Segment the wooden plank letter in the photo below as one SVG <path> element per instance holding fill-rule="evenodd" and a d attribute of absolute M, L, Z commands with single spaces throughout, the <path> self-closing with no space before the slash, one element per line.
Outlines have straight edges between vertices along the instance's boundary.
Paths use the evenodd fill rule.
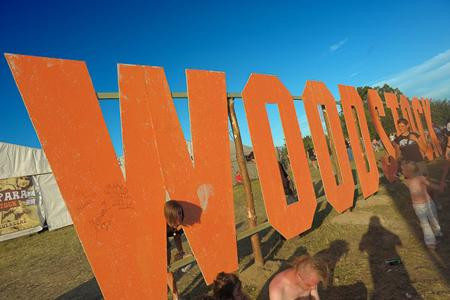
<path fill-rule="evenodd" d="M 330 92 L 323 83 L 314 81 L 307 81 L 303 96 L 304 105 L 308 120 L 317 157 L 325 192 L 327 199 L 337 211 L 342 212 L 352 206 L 353 202 L 354 188 L 354 184 L 348 156 L 337 110 L 335 101 Z M 337 162 L 342 178 L 342 182 L 338 185 L 336 181 L 332 166 L 331 160 L 325 135 L 323 129 L 318 109 L 318 105 L 324 105 L 328 113 L 331 130 L 328 134 L 335 146 L 338 161 Z"/>
<path fill-rule="evenodd" d="M 252 74 L 242 93 L 254 150 L 257 167 L 268 218 L 272 226 L 285 237 L 289 239 L 305 231 L 311 227 L 316 205 L 316 201 L 307 161 L 301 133 L 298 123 L 292 97 L 277 77 L 268 75 Z M 282 124 L 284 132 L 293 174 L 296 184 L 300 201 L 287 205 L 281 179 L 278 165 L 265 106 L 266 103 L 274 103 L 278 105 Z"/>
<path fill-rule="evenodd" d="M 392 144 L 383 127 L 379 117 L 381 116 L 385 116 L 385 113 L 382 101 L 377 91 L 373 89 L 368 89 L 367 99 L 369 105 L 369 109 L 374 126 L 385 148 L 389 156 L 396 158 L 396 153 L 394 148 Z"/>
<path fill-rule="evenodd" d="M 154 141 L 158 151 L 165 186 L 171 199 L 180 200 L 185 210 L 185 232 L 206 283 L 211 284 L 219 271 L 230 272 L 235 271 L 238 267 L 231 173 L 225 74 L 220 72 L 190 70 L 186 71 L 192 139 L 194 154 L 194 164 L 190 158 L 163 69 L 156 67 L 120 65 L 119 72 L 121 88 L 130 92 L 122 96 L 129 101 L 139 102 L 142 109 L 152 122 L 148 125 L 154 129 Z"/>
<path fill-rule="evenodd" d="M 147 116 L 136 110 L 136 103 L 129 103 L 124 116 L 123 128 L 127 135 L 124 139 L 127 164 L 127 183 L 124 179 L 118 164 L 86 66 L 83 62 L 15 55 L 6 55 L 9 65 L 69 210 L 79 237 L 103 294 L 106 299 L 161 299 L 167 296 L 165 280 L 166 269 L 165 224 L 163 213 L 164 193 L 161 171 L 154 143 L 149 143 L 152 139 L 151 129 L 145 126 L 152 123 Z"/>
<path fill-rule="evenodd" d="M 407 97 L 403 95 L 400 95 L 400 107 L 402 112 L 403 118 L 407 119 L 409 122 L 410 126 L 410 130 L 414 132 L 418 132 L 417 126 L 416 125 L 414 121 L 413 115 L 411 111 L 411 106 L 410 108 L 409 102 Z"/>
<path fill-rule="evenodd" d="M 433 155 L 433 143 L 429 144 L 425 135 L 425 132 L 423 126 L 422 120 L 420 115 L 423 115 L 423 110 L 421 105 L 417 97 L 413 97 L 412 102 L 411 100 L 412 111 L 415 121 L 418 132 L 423 143 L 427 148 L 425 155 L 429 160 L 433 160 L 434 156 Z M 434 128 L 432 131 L 433 131 L 434 134 Z M 431 132 L 430 135 L 431 137 Z"/>
<path fill-rule="evenodd" d="M 378 190 L 379 184 L 379 174 L 374 151 L 372 145 L 363 106 L 363 103 L 358 93 L 354 87 L 349 86 L 339 85 L 339 89 L 341 97 L 341 103 L 353 153 L 363 196 L 367 198 Z M 365 153 L 361 146 L 359 132 L 356 122 L 359 122 L 359 127 L 361 131 L 361 138 L 364 144 Z M 369 166 L 369 170 L 367 170 L 364 156 L 366 156 Z M 357 120 L 355 120 L 353 113 L 353 108 L 355 108 L 357 116 Z"/>
<path fill-rule="evenodd" d="M 438 156 L 442 155 L 442 151 L 440 143 L 433 128 L 432 120 L 431 115 L 430 100 L 428 99 L 421 99 L 420 102 L 422 106 L 423 111 L 429 134 L 430 134 L 433 145 L 434 151 L 435 151 L 435 155 Z"/>

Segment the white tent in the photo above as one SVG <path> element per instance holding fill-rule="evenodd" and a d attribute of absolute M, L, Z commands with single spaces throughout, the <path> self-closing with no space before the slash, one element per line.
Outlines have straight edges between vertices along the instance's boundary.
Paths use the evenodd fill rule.
<path fill-rule="evenodd" d="M 0 179 L 4 179 L 16 177 L 31 176 L 34 184 L 38 190 L 40 198 L 38 205 L 39 213 L 46 220 L 49 230 L 54 230 L 72 224 L 72 220 L 60 192 L 48 162 L 42 149 L 40 149 L 22 146 L 0 142 Z"/>

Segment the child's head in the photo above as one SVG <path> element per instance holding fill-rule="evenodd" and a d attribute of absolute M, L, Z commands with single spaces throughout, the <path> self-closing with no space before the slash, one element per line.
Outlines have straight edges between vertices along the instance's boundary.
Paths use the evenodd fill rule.
<path fill-rule="evenodd" d="M 215 280 L 214 279 L 213 294 L 215 299 L 225 300 L 232 300 L 247 299 L 247 298 L 242 291 L 242 285 L 240 280 L 237 275 L 230 273 L 221 272 L 217 276 Z"/>
<path fill-rule="evenodd" d="M 165 203 L 164 212 L 165 218 L 168 225 L 173 228 L 176 228 L 181 225 L 184 219 L 184 212 L 182 207 L 178 202 L 174 200 L 170 200 Z"/>
<path fill-rule="evenodd" d="M 413 162 L 402 163 L 401 167 L 403 175 L 407 178 L 411 178 L 417 175 L 418 169 L 417 164 Z"/>
<path fill-rule="evenodd" d="M 326 288 L 328 282 L 329 272 L 327 264 L 322 260 L 316 257 L 312 257 L 307 254 L 301 256 L 294 261 L 294 266 L 298 280 L 299 285 L 306 290 L 311 290 L 315 288 L 319 282 L 322 282 Z"/>

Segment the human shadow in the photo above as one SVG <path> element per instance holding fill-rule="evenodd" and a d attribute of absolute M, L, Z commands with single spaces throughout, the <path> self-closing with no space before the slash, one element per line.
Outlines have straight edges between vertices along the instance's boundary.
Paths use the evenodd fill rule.
<path fill-rule="evenodd" d="M 205 295 L 211 290 L 212 286 L 213 285 L 207 286 L 201 273 L 202 272 L 198 272 L 198 273 L 193 279 L 189 285 L 186 290 L 183 291 L 181 295 L 182 299 L 188 300 L 193 299 L 198 299 L 202 296 L 200 295 Z"/>
<path fill-rule="evenodd" d="M 323 183 L 321 179 L 313 182 L 313 187 L 315 192 L 316 198 L 317 198 L 321 197 L 325 195 Z"/>
<path fill-rule="evenodd" d="M 97 282 L 95 278 L 93 278 L 88 281 L 71 290 L 56 298 L 56 300 L 68 300 L 87 299 L 98 300 L 103 299 L 103 297 Z"/>
<path fill-rule="evenodd" d="M 314 215 L 313 223 L 311 227 L 307 232 L 310 232 L 320 227 L 326 218 L 331 212 L 333 208 L 332 208 L 331 204 L 327 201 L 325 201 L 320 204 L 320 207 L 318 204 L 316 211 Z"/>
<path fill-rule="evenodd" d="M 327 265 L 329 272 L 329 276 L 327 284 L 328 288 L 329 287 L 333 286 L 334 280 L 334 271 L 337 264 L 342 257 L 348 253 L 349 249 L 349 245 L 347 241 L 343 240 L 336 240 L 332 242 L 328 248 L 320 251 L 313 256 L 323 261 Z"/>
<path fill-rule="evenodd" d="M 334 300 L 350 299 L 355 300 L 364 300 L 368 299 L 368 293 L 367 289 L 365 285 L 362 281 L 358 280 L 357 282 L 349 285 L 333 286 L 323 290 L 319 288 L 319 294 L 321 299 Z M 394 299 L 396 298 L 391 298 Z"/>
<path fill-rule="evenodd" d="M 319 293 L 322 299 L 367 299 L 367 288 L 361 280 L 349 285 L 334 286 L 334 275 L 336 266 L 343 256 L 347 254 L 349 250 L 349 245 L 347 241 L 343 240 L 336 240 L 332 242 L 328 248 L 320 251 L 314 255 L 317 258 L 322 261 L 327 265 L 329 272 L 328 282 L 326 287 L 319 286 Z"/>
<path fill-rule="evenodd" d="M 395 234 L 383 227 L 378 216 L 372 216 L 370 220 L 368 230 L 363 236 L 359 245 L 359 250 L 367 253 L 374 287 L 374 291 L 370 299 L 403 299 L 407 298 L 414 299 L 422 299 L 415 289 L 412 285 L 408 274 L 404 266 L 401 262 L 401 258 L 397 251 L 397 247 L 402 246 L 400 238 Z M 388 263 L 390 259 L 398 260 L 392 265 Z"/>
<path fill-rule="evenodd" d="M 393 201 L 398 212 L 408 225 L 411 233 L 413 233 L 417 239 L 423 241 L 424 237 L 419 221 L 414 211 L 411 203 L 409 190 L 404 183 L 400 181 L 386 184 L 386 190 L 388 193 L 395 201 Z M 438 245 L 436 250 L 427 249 L 425 245 L 422 241 L 422 246 L 425 252 L 427 252 L 430 261 L 448 284 L 450 284 L 450 240 L 446 238 L 443 238 Z M 440 226 L 444 237 L 450 236 L 450 214 L 448 213 L 450 210 L 450 202 L 448 201 L 449 189 L 448 189 L 442 193 L 435 193 L 432 199 L 441 204 L 442 208 L 437 212 Z M 436 161 L 428 165 L 428 169 L 429 173 L 428 180 L 432 182 L 440 179 L 442 172 L 443 161 Z"/>

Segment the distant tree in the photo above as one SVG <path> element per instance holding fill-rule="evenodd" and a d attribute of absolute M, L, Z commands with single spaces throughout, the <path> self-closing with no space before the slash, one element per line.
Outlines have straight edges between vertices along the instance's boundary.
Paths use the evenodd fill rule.
<path fill-rule="evenodd" d="M 278 150 L 280 161 L 284 164 L 282 165 L 287 165 L 288 157 L 288 153 L 286 143 L 286 141 L 285 140 L 283 146 L 279 147 L 277 147 L 277 152 Z"/>
<path fill-rule="evenodd" d="M 280 160 L 285 166 L 289 163 L 287 163 L 288 159 L 288 153 L 286 143 L 285 141 L 282 147 L 277 148 L 277 149 L 280 156 Z M 306 150 L 313 148 L 313 143 L 312 139 L 310 135 L 308 135 L 303 137 L 303 141 L 305 149 Z"/>
<path fill-rule="evenodd" d="M 433 123 L 437 124 L 439 126 L 444 126 L 449 118 L 450 118 L 450 101 L 446 99 L 447 100 L 431 100 L 430 103 L 431 114 Z"/>
<path fill-rule="evenodd" d="M 309 135 L 303 137 L 303 141 L 305 149 L 307 150 L 311 148 L 313 148 L 313 144 L 312 137 Z"/>
<path fill-rule="evenodd" d="M 385 116 L 380 118 L 382 124 L 387 134 L 395 132 L 395 127 L 391 111 L 390 109 L 386 107 L 384 93 L 389 92 L 394 93 L 398 97 L 403 94 L 398 88 L 392 87 L 385 83 L 382 87 L 371 87 L 367 86 L 361 87 L 357 87 L 357 91 L 361 98 L 362 99 L 371 139 L 375 138 L 379 138 L 374 126 L 373 121 L 370 115 L 367 99 L 368 89 L 372 88 L 377 91 L 384 105 L 385 112 Z M 450 117 L 450 101 L 446 99 L 444 100 L 431 100 L 430 105 L 432 118 L 433 122 L 442 127 Z M 340 118 L 342 127 L 345 135 L 347 136 L 347 129 L 345 123 L 344 117 L 342 112 L 340 112 Z"/>
<path fill-rule="evenodd" d="M 398 88 L 394 88 L 386 84 L 381 87 L 371 87 L 367 86 L 361 87 L 357 87 L 357 91 L 363 101 L 363 105 L 369 131 L 371 139 L 375 138 L 380 139 L 376 131 L 370 114 L 369 107 L 367 100 L 368 89 L 373 89 L 377 91 L 383 103 L 385 103 L 384 93 L 389 92 L 394 93 L 398 98 L 402 93 Z M 390 109 L 384 106 L 385 110 L 386 116 L 380 118 L 382 123 L 383 127 L 388 134 L 395 131 L 395 127 Z M 345 136 L 348 136 L 347 128 L 346 128 L 344 116 L 342 110 L 340 113 L 340 119 L 343 130 Z"/>

